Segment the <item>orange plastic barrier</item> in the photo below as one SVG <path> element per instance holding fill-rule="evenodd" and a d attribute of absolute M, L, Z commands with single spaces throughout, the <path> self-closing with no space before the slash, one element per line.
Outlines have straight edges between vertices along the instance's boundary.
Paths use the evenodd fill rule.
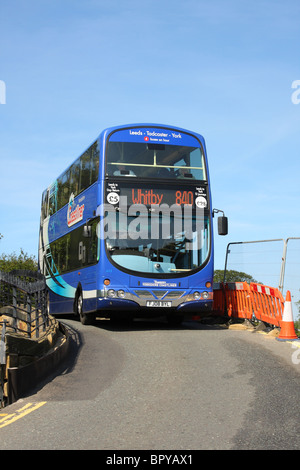
<path fill-rule="evenodd" d="M 214 283 L 213 314 L 218 315 L 228 315 L 229 317 L 251 319 L 252 315 L 251 301 L 249 285 L 245 282 L 234 282 L 230 283 Z"/>
<path fill-rule="evenodd" d="M 234 282 L 226 284 L 218 283 L 214 284 L 214 298 L 212 315 L 227 315 L 234 318 L 252 319 L 253 315 L 258 320 L 280 327 L 283 315 L 284 307 L 284 299 L 281 293 L 278 289 L 254 283 L 247 284 L 246 282 Z"/>
<path fill-rule="evenodd" d="M 276 288 L 260 285 L 261 284 L 250 283 L 251 302 L 253 308 L 253 312 L 256 318 L 261 321 L 272 324 L 279 327 L 281 322 L 284 308 L 284 299 L 280 291 Z"/>
<path fill-rule="evenodd" d="M 225 291 L 223 283 L 214 283 L 213 288 L 213 307 L 212 314 L 220 316 L 224 316 L 226 312 Z"/>
<path fill-rule="evenodd" d="M 234 282 L 225 284 L 225 292 L 227 311 L 227 315 L 234 318 L 238 318 L 251 319 L 253 314 L 251 303 L 250 290 L 249 285 L 245 282 Z"/>

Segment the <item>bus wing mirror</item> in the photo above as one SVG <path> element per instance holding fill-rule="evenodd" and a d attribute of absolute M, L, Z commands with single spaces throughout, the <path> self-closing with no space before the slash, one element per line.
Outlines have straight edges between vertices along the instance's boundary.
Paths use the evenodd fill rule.
<path fill-rule="evenodd" d="M 218 234 L 223 236 L 228 234 L 228 218 L 224 216 L 220 216 L 219 218 L 218 216 Z"/>
<path fill-rule="evenodd" d="M 219 217 L 218 218 L 218 234 L 221 235 L 227 235 L 228 233 L 228 219 L 225 215 L 223 211 L 218 209 L 213 209 L 212 213 L 212 217 L 214 217 L 215 213 L 219 213 L 220 212 L 224 215 Z"/>

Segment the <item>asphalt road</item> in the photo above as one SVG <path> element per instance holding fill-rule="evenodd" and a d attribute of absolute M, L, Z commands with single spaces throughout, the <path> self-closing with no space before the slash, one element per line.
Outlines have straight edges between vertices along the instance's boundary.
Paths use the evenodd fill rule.
<path fill-rule="evenodd" d="M 104 320 L 98 320 L 96 326 L 82 326 L 78 321 L 59 319 L 68 327 L 71 338 L 70 354 L 66 363 L 51 377 L 28 396 L 1 410 L 0 423 L 1 449 L 88 450 L 170 450 L 285 449 L 300 449 L 300 411 L 299 403 L 300 381 L 300 349 L 293 348 L 291 343 L 282 343 L 257 333 L 231 330 L 216 326 L 204 326 L 195 322 L 185 323 L 179 328 L 171 328 L 161 322 L 141 321 L 119 326 Z"/>

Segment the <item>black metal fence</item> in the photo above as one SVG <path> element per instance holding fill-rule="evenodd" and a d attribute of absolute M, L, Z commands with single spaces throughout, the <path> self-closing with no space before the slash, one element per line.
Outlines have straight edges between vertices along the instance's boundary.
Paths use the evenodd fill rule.
<path fill-rule="evenodd" d="M 4 327 L 4 330 L 9 331 L 23 335 L 29 338 L 39 338 L 49 325 L 49 318 L 47 304 L 47 296 L 45 279 L 43 275 L 37 272 L 25 270 L 16 270 L 8 273 L 0 271 L 0 326 Z"/>

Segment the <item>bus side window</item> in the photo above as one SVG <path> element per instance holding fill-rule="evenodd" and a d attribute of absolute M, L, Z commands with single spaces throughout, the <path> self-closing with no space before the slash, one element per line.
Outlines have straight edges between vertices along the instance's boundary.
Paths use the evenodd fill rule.
<path fill-rule="evenodd" d="M 41 219 L 43 220 L 47 218 L 48 216 L 48 190 L 45 190 L 42 197 L 42 206 Z"/>
<path fill-rule="evenodd" d="M 99 161 L 100 155 L 97 142 L 94 143 L 92 147 L 92 152 L 91 171 L 91 184 L 95 182 L 98 178 L 99 168 Z"/>
<path fill-rule="evenodd" d="M 74 197 L 76 197 L 79 192 L 80 182 L 80 159 L 77 159 L 75 163 L 71 166 L 70 177 L 69 195 L 70 194 L 74 193 Z"/>
<path fill-rule="evenodd" d="M 90 183 L 91 163 L 91 152 L 88 150 L 82 155 L 81 160 L 81 177 L 80 192 L 89 187 Z"/>
<path fill-rule="evenodd" d="M 56 210 L 56 199 L 55 194 L 53 194 L 50 196 L 49 203 L 49 214 L 50 216 L 54 214 L 55 214 Z"/>
<path fill-rule="evenodd" d="M 80 175 L 80 185 L 79 192 L 81 192 L 87 188 L 91 185 L 96 181 L 98 177 L 99 165 L 99 151 L 97 141 L 80 157 L 81 166 Z"/>

